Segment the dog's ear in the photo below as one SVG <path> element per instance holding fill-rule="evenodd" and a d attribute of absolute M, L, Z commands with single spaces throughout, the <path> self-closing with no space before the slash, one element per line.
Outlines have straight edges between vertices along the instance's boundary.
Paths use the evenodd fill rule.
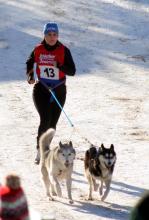
<path fill-rule="evenodd" d="M 72 148 L 73 146 L 72 141 L 69 141 L 69 144 Z"/>
<path fill-rule="evenodd" d="M 111 144 L 110 149 L 113 150 L 114 150 L 114 146 L 115 145 Z"/>
<path fill-rule="evenodd" d="M 60 140 L 59 145 L 61 149 L 63 146 Z"/>
<path fill-rule="evenodd" d="M 103 152 L 105 148 L 103 143 L 102 143 L 98 150 L 98 154 L 102 154 L 102 152 Z"/>
<path fill-rule="evenodd" d="M 101 149 L 104 150 L 104 147 L 105 149 L 103 142 L 101 145 Z"/>
<path fill-rule="evenodd" d="M 73 147 L 73 152 L 75 156 L 76 154 L 76 152 L 74 148 Z"/>

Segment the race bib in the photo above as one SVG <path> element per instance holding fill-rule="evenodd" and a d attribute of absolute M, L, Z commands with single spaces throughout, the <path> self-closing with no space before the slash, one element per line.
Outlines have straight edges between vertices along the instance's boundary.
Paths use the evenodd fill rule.
<path fill-rule="evenodd" d="M 43 66 L 39 66 L 40 70 L 40 77 L 42 78 L 54 80 L 59 80 L 59 69 L 53 66 L 45 65 L 41 65 Z"/>

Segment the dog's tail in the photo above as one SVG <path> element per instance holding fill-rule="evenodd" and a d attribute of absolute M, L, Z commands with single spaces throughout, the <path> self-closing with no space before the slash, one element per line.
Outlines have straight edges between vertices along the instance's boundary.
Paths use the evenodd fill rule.
<path fill-rule="evenodd" d="M 51 128 L 49 129 L 44 133 L 42 135 L 40 138 L 39 142 L 40 152 L 40 158 L 41 162 L 45 160 L 46 154 L 44 153 L 50 149 L 50 144 L 53 138 L 55 133 L 55 129 Z"/>
<path fill-rule="evenodd" d="M 84 162 L 85 168 L 86 170 L 89 166 L 90 162 L 90 160 L 95 158 L 97 154 L 97 149 L 95 147 L 91 147 L 90 149 L 85 152 L 85 158 Z"/>
<path fill-rule="evenodd" d="M 90 149 L 85 152 L 85 156 L 84 165 L 86 170 L 89 166 L 90 162 L 90 160 L 91 160 L 95 158 L 97 154 L 97 149 L 94 147 L 90 147 Z"/>

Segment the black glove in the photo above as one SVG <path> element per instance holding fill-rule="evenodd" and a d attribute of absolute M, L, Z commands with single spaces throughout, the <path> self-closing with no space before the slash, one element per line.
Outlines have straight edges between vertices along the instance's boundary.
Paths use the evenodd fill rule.
<path fill-rule="evenodd" d="M 32 72 L 28 73 L 27 74 L 27 80 L 29 84 L 33 84 L 35 82 L 34 73 Z"/>

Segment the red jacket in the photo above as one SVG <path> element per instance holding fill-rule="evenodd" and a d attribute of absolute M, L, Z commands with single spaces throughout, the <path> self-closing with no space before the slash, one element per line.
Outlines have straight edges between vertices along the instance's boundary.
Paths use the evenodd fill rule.
<path fill-rule="evenodd" d="M 45 71 L 46 69 L 51 67 L 51 69 L 55 67 L 54 66 L 58 64 L 60 66 L 62 66 L 64 63 L 64 46 L 62 44 L 59 46 L 54 50 L 50 51 L 46 50 L 46 49 L 43 44 L 39 44 L 39 45 L 35 47 L 34 53 L 36 66 L 36 73 L 39 78 L 41 77 L 41 71 L 43 70 L 46 75 L 48 72 Z M 58 70 L 58 75 L 56 79 L 59 80 L 64 78 L 65 77 L 65 73 L 61 71 Z M 54 68 L 53 70 L 53 76 L 52 73 L 52 69 L 51 71 L 51 75 L 54 79 Z M 41 68 L 44 67 L 46 68 Z M 50 70 L 49 72 L 50 75 Z"/>
<path fill-rule="evenodd" d="M 37 45 L 31 53 L 26 63 L 27 65 L 27 76 L 34 78 L 34 64 L 36 64 L 36 71 L 37 77 L 44 81 L 47 85 L 51 86 L 53 84 L 59 84 L 60 82 L 61 81 L 65 81 L 66 77 L 66 75 L 70 75 L 72 76 L 75 74 L 76 70 L 70 51 L 68 48 L 58 41 L 57 42 L 54 46 L 51 46 L 46 43 L 44 39 L 40 44 Z"/>

